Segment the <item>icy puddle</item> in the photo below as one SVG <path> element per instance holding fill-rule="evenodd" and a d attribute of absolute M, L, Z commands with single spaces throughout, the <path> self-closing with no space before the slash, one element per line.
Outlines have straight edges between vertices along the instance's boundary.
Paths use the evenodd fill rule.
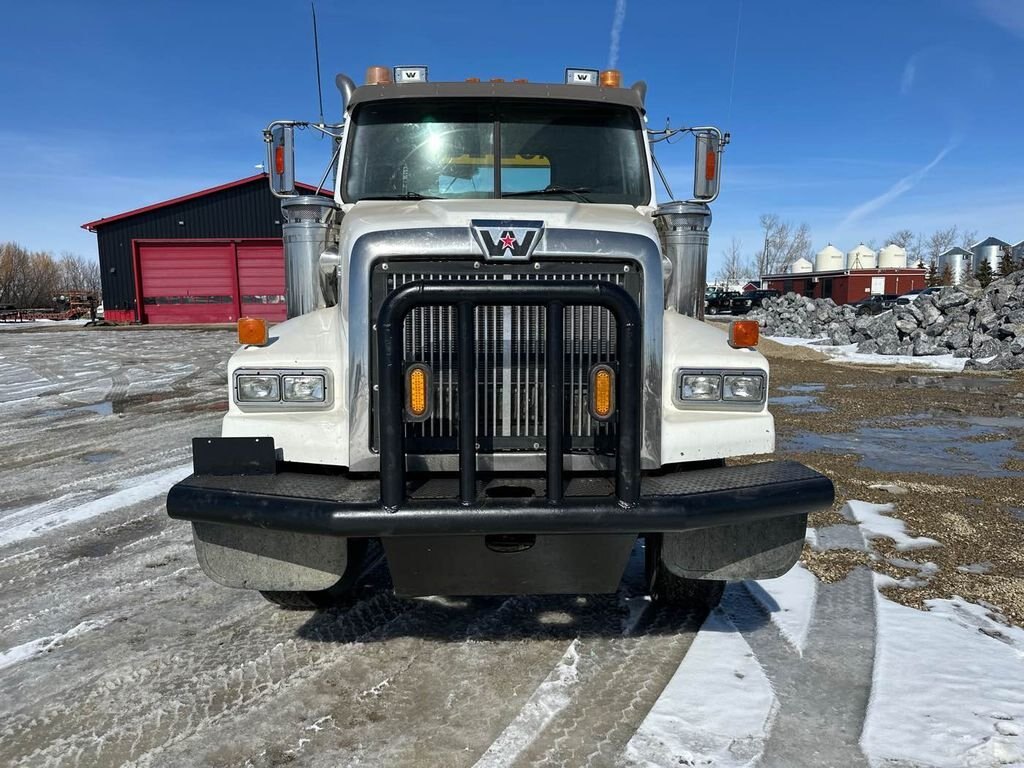
<path fill-rule="evenodd" d="M 1007 430 L 1024 428 L 1024 419 L 922 415 L 905 418 L 905 425 L 893 427 L 863 427 L 853 432 L 834 434 L 803 433 L 781 441 L 781 449 L 799 453 L 821 451 L 842 454 L 855 453 L 861 456 L 859 465 L 868 469 L 945 475 L 970 475 L 980 477 L 1021 477 L 1024 472 L 1004 469 L 1005 462 L 1012 460 L 1024 460 L 1024 454 L 1015 447 L 1016 439 L 1007 436 Z"/>

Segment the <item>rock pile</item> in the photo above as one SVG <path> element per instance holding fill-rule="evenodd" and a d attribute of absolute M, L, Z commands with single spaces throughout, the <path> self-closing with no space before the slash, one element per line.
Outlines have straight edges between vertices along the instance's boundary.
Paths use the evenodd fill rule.
<path fill-rule="evenodd" d="M 911 303 L 873 316 L 859 316 L 851 305 L 838 306 L 830 299 L 813 299 L 790 293 L 781 297 L 765 299 L 763 308 L 752 310 L 747 317 L 760 321 L 766 335 L 812 338 L 827 337 L 835 346 L 856 343 L 859 352 L 893 355 L 921 356 L 947 354 L 970 359 L 965 366 L 983 370 L 1003 370 L 1024 369 L 1024 269 L 994 281 L 985 289 L 973 278 L 959 286 L 943 288 L 940 292 L 921 296 Z"/>

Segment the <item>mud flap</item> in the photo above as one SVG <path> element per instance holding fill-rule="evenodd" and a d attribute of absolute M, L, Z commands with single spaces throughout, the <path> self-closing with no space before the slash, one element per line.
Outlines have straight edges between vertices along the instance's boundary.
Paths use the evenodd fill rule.
<path fill-rule="evenodd" d="M 671 572 L 681 577 L 694 579 L 737 580 L 775 578 L 789 571 L 798 560 L 805 540 L 807 515 L 792 515 L 763 521 L 733 524 L 678 533 L 664 533 L 662 545 L 662 558 L 665 565 Z"/>
<path fill-rule="evenodd" d="M 347 539 L 309 534 L 266 530 L 248 527 L 198 522 L 193 524 L 193 537 L 199 563 L 207 576 L 224 586 L 273 591 L 316 591 L 329 588 L 339 581 L 347 568 Z"/>

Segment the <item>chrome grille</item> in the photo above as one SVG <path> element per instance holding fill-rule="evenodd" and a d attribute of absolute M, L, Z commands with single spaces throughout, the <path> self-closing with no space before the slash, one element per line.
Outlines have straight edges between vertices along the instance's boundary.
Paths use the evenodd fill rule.
<path fill-rule="evenodd" d="M 545 310 L 541 307 L 485 306 L 475 309 L 477 393 L 476 431 L 481 452 L 542 450 L 546 433 Z M 454 452 L 458 430 L 456 315 L 455 307 L 423 307 L 412 310 L 405 324 L 403 339 L 405 362 L 426 362 L 433 371 L 432 415 L 426 421 L 406 424 L 407 447 L 410 453 Z M 614 445 L 614 422 L 599 422 L 589 415 L 589 371 L 596 362 L 615 363 L 617 344 L 615 321 L 608 310 L 590 305 L 564 309 L 564 417 L 566 450 L 580 452 L 610 452 Z M 620 262 L 592 263 L 535 262 L 539 264 L 473 266 L 473 262 L 412 262 L 392 261 L 374 271 L 371 305 L 375 316 L 383 299 L 396 288 L 413 281 L 453 280 L 458 281 L 599 281 L 620 285 L 638 299 L 642 278 L 635 265 Z"/>

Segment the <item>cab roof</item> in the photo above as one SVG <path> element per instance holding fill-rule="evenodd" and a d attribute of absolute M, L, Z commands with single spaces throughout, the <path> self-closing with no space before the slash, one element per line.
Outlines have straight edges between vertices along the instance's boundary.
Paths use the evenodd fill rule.
<path fill-rule="evenodd" d="M 358 86 L 353 93 L 347 108 L 352 108 L 360 104 L 376 101 L 431 98 L 465 98 L 536 99 L 586 102 L 629 106 L 643 113 L 646 84 L 641 80 L 629 88 L 560 84 L 497 82 L 434 82 L 368 85 Z"/>

